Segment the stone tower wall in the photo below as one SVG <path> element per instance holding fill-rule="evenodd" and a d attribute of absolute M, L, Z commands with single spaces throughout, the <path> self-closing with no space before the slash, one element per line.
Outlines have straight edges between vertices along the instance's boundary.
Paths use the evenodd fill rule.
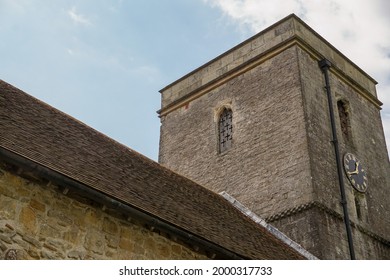
<path fill-rule="evenodd" d="M 349 251 L 347 239 L 345 237 L 345 226 L 342 215 L 328 208 L 323 207 L 323 205 L 313 203 L 307 205 L 295 212 L 285 213 L 281 215 L 275 220 L 269 220 L 275 227 L 289 233 L 289 237 L 295 240 L 299 240 L 301 245 L 320 259 L 328 259 L 333 260 L 349 258 Z M 374 234 L 371 230 L 354 223 L 353 222 L 352 231 L 356 258 L 368 260 L 371 259 L 381 259 L 386 260 L 390 259 L 389 243 Z"/>
<path fill-rule="evenodd" d="M 345 228 L 342 218 L 341 200 L 324 78 L 318 62 L 325 57 L 331 61 L 330 80 L 341 154 L 352 152 L 361 160 L 368 172 L 369 188 L 365 194 L 355 191 L 343 174 L 349 211 L 353 229 L 357 257 L 365 259 L 376 258 L 388 258 L 390 249 L 390 221 L 388 217 L 390 202 L 390 168 L 379 111 L 381 104 L 376 97 L 375 81 L 295 16 L 290 16 L 180 79 L 162 90 L 160 156 L 159 161 L 169 168 L 217 192 L 226 191 L 257 214 L 272 223 L 312 253 L 324 259 L 349 259 Z M 225 105 L 233 110 L 233 144 L 231 149 L 223 153 L 218 153 L 218 114 Z M 340 99 L 348 105 L 351 136 L 349 140 L 344 139 L 336 104 Z"/>
<path fill-rule="evenodd" d="M 226 191 L 263 218 L 307 202 L 313 200 L 313 190 L 311 186 L 307 138 L 305 130 L 305 124 L 299 73 L 295 70 L 299 67 L 295 47 L 291 47 L 260 65 L 216 88 L 204 95 L 167 115 L 162 118 L 160 149 L 160 163 L 216 192 Z M 226 152 L 219 154 L 218 145 L 218 114 L 225 105 L 231 106 L 233 113 L 233 147 Z"/>
<path fill-rule="evenodd" d="M 349 81 L 339 71 L 335 70 L 330 72 L 330 84 L 333 97 L 333 104 L 337 131 L 341 154 L 351 152 L 359 158 L 367 171 L 368 177 L 368 188 L 366 193 L 362 194 L 352 188 L 344 172 L 344 181 L 349 213 L 352 221 L 373 231 L 389 240 L 390 234 L 390 221 L 387 217 L 390 212 L 390 169 L 379 109 L 360 94 L 358 90 L 362 90 Z M 315 199 L 328 207 L 341 213 L 340 194 L 332 138 L 327 99 L 324 87 L 324 80 L 317 61 L 306 52 L 300 49 L 299 56 L 300 72 L 302 76 L 302 88 L 306 113 L 309 144 Z M 349 139 L 343 137 L 337 106 L 337 100 L 342 100 L 348 103 L 350 127 L 350 135 Z"/>

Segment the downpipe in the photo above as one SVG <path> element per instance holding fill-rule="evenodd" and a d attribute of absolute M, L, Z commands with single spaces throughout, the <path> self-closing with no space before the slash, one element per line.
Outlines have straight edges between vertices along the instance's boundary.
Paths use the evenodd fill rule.
<path fill-rule="evenodd" d="M 335 121 L 335 117 L 333 108 L 333 104 L 330 85 L 329 78 L 329 69 L 332 65 L 327 59 L 323 59 L 319 62 L 319 66 L 322 71 L 324 75 L 325 81 L 325 87 L 327 95 L 331 126 L 333 139 L 332 140 L 335 152 L 338 177 L 340 191 L 341 197 L 341 202 L 343 210 L 344 219 L 346 230 L 349 249 L 350 255 L 351 260 L 355 260 L 355 254 L 350 221 L 347 207 L 347 203 L 344 185 L 341 160 L 336 128 Z"/>

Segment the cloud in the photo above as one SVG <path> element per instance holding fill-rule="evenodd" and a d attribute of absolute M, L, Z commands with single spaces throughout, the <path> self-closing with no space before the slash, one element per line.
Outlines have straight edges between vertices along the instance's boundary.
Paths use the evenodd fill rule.
<path fill-rule="evenodd" d="M 72 21 L 76 24 L 78 24 L 86 26 L 92 25 L 91 21 L 82 14 L 78 13 L 76 9 L 76 7 L 73 7 L 67 12 Z"/>
<path fill-rule="evenodd" d="M 378 81 L 377 91 L 378 97 L 384 104 L 382 114 L 388 147 L 390 147 L 390 59 L 390 5 L 388 0 L 362 0 L 358 1 L 346 0 L 322 0 L 314 1 L 292 0 L 202 0 L 213 7 L 219 8 L 227 18 L 236 23 L 246 32 L 253 33 L 258 32 L 293 12 L 300 17 L 316 31 L 372 77 Z"/>
<path fill-rule="evenodd" d="M 264 28 L 292 12 L 285 13 L 287 11 L 297 11 L 302 9 L 300 1 L 286 1 L 274 0 L 270 1 L 260 0 L 203 0 L 207 3 L 214 7 L 218 7 L 228 16 L 239 23 L 255 31 L 259 31 Z"/>

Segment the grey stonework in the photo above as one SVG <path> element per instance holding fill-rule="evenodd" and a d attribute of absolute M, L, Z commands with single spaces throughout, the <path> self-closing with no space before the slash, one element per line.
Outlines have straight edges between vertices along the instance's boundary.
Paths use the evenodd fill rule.
<path fill-rule="evenodd" d="M 259 216 L 272 222 L 276 227 L 316 256 L 323 259 L 348 259 L 349 255 L 340 202 L 340 196 L 324 80 L 318 61 L 324 57 L 332 62 L 330 80 L 334 103 L 341 153 L 351 152 L 359 156 L 368 173 L 369 182 L 368 191 L 364 195 L 355 191 L 345 178 L 345 184 L 348 207 L 352 224 L 357 259 L 390 259 L 390 253 L 390 168 L 379 110 L 382 103 L 376 99 L 375 81 L 362 71 L 295 16 L 290 16 L 194 71 L 162 90 L 161 131 L 159 162 L 169 168 L 216 192 L 226 191 Z M 227 104 L 233 111 L 234 136 L 231 149 L 220 154 L 218 148 L 218 114 Z M 337 112 L 337 100 L 348 101 L 351 130 L 351 140 L 343 139 Z"/>

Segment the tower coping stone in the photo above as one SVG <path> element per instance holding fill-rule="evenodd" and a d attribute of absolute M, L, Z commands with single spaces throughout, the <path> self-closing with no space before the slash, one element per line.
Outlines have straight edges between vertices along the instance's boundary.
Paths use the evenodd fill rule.
<path fill-rule="evenodd" d="M 383 104 L 377 99 L 376 88 L 377 82 L 333 46 L 299 18 L 295 14 L 291 14 L 278 22 L 236 46 L 200 67 L 160 90 L 162 97 L 161 109 L 158 113 L 163 116 L 206 93 L 230 79 L 249 70 L 283 51 L 288 48 L 297 45 L 309 53 L 313 57 L 319 61 L 323 58 L 327 59 L 332 63 L 332 67 L 331 71 L 336 74 L 356 88 L 361 94 L 379 108 Z"/>

